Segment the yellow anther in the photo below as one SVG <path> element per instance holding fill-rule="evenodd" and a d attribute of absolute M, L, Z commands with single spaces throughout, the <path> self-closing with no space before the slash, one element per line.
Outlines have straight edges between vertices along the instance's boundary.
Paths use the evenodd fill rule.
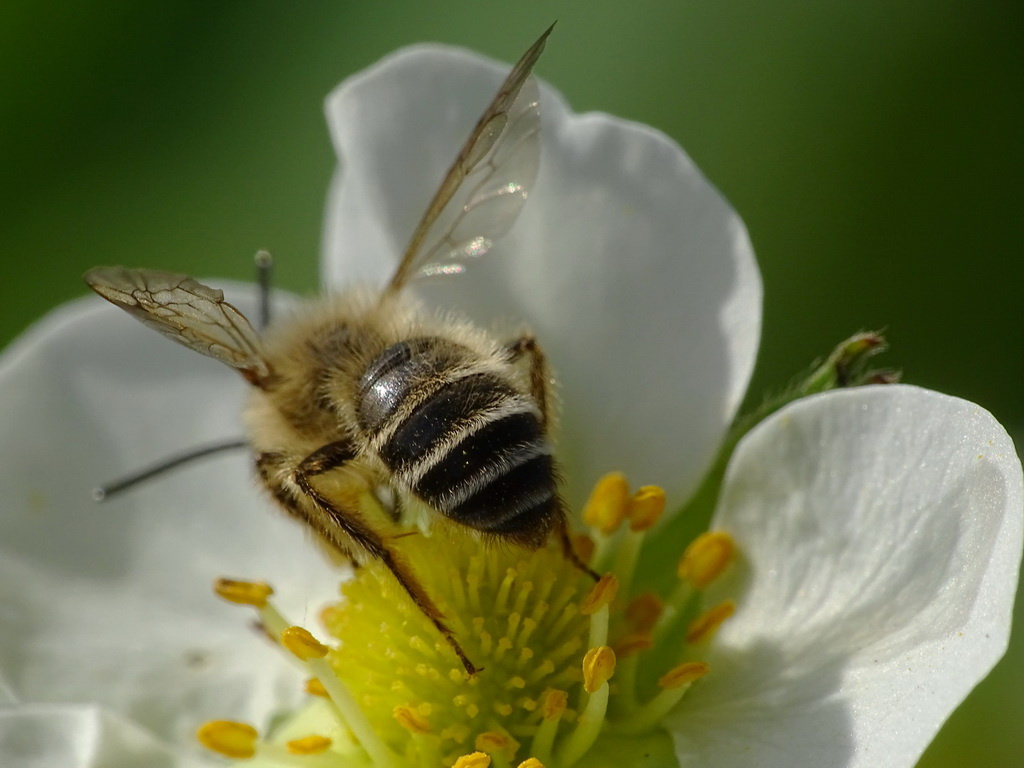
<path fill-rule="evenodd" d="M 733 615 L 736 607 L 734 602 L 730 600 L 719 604 L 706 611 L 691 622 L 687 630 L 686 641 L 691 644 L 699 643 L 710 638 L 726 619 Z"/>
<path fill-rule="evenodd" d="M 637 633 L 646 633 L 653 629 L 664 609 L 664 601 L 654 593 L 644 593 L 631 600 L 625 610 L 626 619 Z"/>
<path fill-rule="evenodd" d="M 560 718 L 567 708 L 568 700 L 568 696 L 567 692 L 557 689 L 550 689 L 544 693 L 542 701 L 542 715 L 545 720 L 550 720 Z"/>
<path fill-rule="evenodd" d="M 588 535 L 584 534 L 580 534 L 573 537 L 573 542 L 574 550 L 581 561 L 585 563 L 589 563 L 594 554 L 596 547 L 594 540 Z"/>
<path fill-rule="evenodd" d="M 646 531 L 653 527 L 660 519 L 664 511 L 666 503 L 665 491 L 657 486 L 642 486 L 634 495 L 630 503 L 628 512 L 630 529 L 634 531 Z"/>
<path fill-rule="evenodd" d="M 282 632 L 281 641 L 285 648 L 302 661 L 307 661 L 311 659 L 320 659 L 326 656 L 329 651 L 329 647 L 321 643 L 306 629 L 293 625 Z"/>
<path fill-rule="evenodd" d="M 615 646 L 615 652 L 618 657 L 623 658 L 651 648 L 654 644 L 653 637 L 648 633 L 634 633 L 623 637 Z"/>
<path fill-rule="evenodd" d="M 703 533 L 686 548 L 678 567 L 679 578 L 688 581 L 697 589 L 703 589 L 718 577 L 734 558 L 736 549 L 734 541 L 728 533 L 721 531 Z"/>
<path fill-rule="evenodd" d="M 675 689 L 690 685 L 695 681 L 708 674 L 711 668 L 704 662 L 689 662 L 677 666 L 659 678 L 658 685 L 664 689 Z"/>
<path fill-rule="evenodd" d="M 237 759 L 246 759 L 255 756 L 258 733 L 256 729 L 248 724 L 231 721 L 211 721 L 204 724 L 197 729 L 196 735 L 199 742 L 208 749 L 222 755 Z"/>
<path fill-rule="evenodd" d="M 587 692 L 593 694 L 603 686 L 614 674 L 616 663 L 616 657 L 614 651 L 609 646 L 599 646 L 588 651 L 584 658 L 583 665 L 584 687 Z"/>
<path fill-rule="evenodd" d="M 344 615 L 344 611 L 342 607 L 336 604 L 330 604 L 321 609 L 318 616 L 320 623 L 325 626 L 330 626 L 338 621 Z"/>
<path fill-rule="evenodd" d="M 479 734 L 476 738 L 474 744 L 475 749 L 481 752 L 485 752 L 491 755 L 500 754 L 510 760 L 520 746 L 519 742 L 507 734 L 499 731 L 489 731 Z"/>
<path fill-rule="evenodd" d="M 596 484 L 583 510 L 583 520 L 590 527 L 606 535 L 613 533 L 621 524 L 628 514 L 630 503 L 628 481 L 623 473 L 613 472 L 602 477 Z"/>
<path fill-rule="evenodd" d="M 483 752 L 478 752 L 473 753 L 461 756 L 453 764 L 452 768 L 487 768 L 491 765 L 491 760 L 490 756 Z"/>
<path fill-rule="evenodd" d="M 328 699 L 329 695 L 320 680 L 314 677 L 307 679 L 304 687 L 306 692 L 312 695 Z"/>
<path fill-rule="evenodd" d="M 253 582 L 220 578 L 214 582 L 214 590 L 217 595 L 225 600 L 236 604 L 249 605 L 259 608 L 265 607 L 268 598 L 273 594 L 274 590 L 268 584 L 261 582 Z"/>
<path fill-rule="evenodd" d="M 543 764 L 537 758 L 531 757 L 526 760 L 520 763 L 517 768 L 545 768 Z"/>
<path fill-rule="evenodd" d="M 470 729 L 465 723 L 456 723 L 443 729 L 439 735 L 441 739 L 452 739 L 460 745 L 466 742 L 470 733 Z"/>
<path fill-rule="evenodd" d="M 416 711 L 406 706 L 396 706 L 393 710 L 393 716 L 403 728 L 412 733 L 425 734 L 431 732 L 431 728 L 428 720 L 422 715 Z"/>
<path fill-rule="evenodd" d="M 320 754 L 328 750 L 332 744 L 332 740 L 326 737 L 317 735 L 312 735 L 286 742 L 286 747 L 289 753 L 296 755 L 313 755 Z"/>
<path fill-rule="evenodd" d="M 619 585 L 618 579 L 611 573 L 605 573 L 581 602 L 581 615 L 592 615 L 615 599 Z"/>

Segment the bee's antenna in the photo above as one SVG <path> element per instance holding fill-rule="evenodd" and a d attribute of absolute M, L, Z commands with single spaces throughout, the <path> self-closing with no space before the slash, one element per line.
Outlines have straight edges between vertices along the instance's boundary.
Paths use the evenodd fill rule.
<path fill-rule="evenodd" d="M 93 499 L 98 502 L 106 500 L 112 496 L 137 485 L 153 477 L 157 476 L 194 460 L 218 453 L 248 447 L 248 443 L 242 439 L 235 439 L 212 444 L 191 450 L 162 460 L 147 468 L 110 483 L 94 488 L 92 492 Z"/>
<path fill-rule="evenodd" d="M 273 263 L 273 256 L 265 250 L 259 250 L 255 256 L 255 263 L 257 271 L 257 281 L 260 293 L 259 315 L 260 329 L 264 330 L 271 321 L 271 283 Z"/>

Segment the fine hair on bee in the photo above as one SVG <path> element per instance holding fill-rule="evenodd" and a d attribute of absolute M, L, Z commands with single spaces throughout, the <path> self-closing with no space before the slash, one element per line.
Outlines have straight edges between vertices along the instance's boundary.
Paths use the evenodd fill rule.
<path fill-rule="evenodd" d="M 389 489 L 399 503 L 411 502 L 450 524 L 478 532 L 482 539 L 536 550 L 557 534 L 566 557 L 591 577 L 598 578 L 573 551 L 550 437 L 551 379 L 543 349 L 531 335 L 502 341 L 465 319 L 426 312 L 404 287 L 419 277 L 453 274 L 484 254 L 512 226 L 536 178 L 540 152 L 539 89 L 530 74 L 551 31 L 550 27 L 517 62 L 480 118 L 433 196 L 389 282 L 382 290 L 354 289 L 307 303 L 289 317 L 269 322 L 269 303 L 261 304 L 261 333 L 218 291 L 183 275 L 154 270 L 101 267 L 88 271 L 84 280 L 98 294 L 172 340 L 237 369 L 251 385 L 243 418 L 258 478 L 277 504 L 355 562 L 375 560 L 384 565 L 448 642 L 469 674 L 478 672 L 415 575 L 415 565 L 396 555 L 379 526 L 360 511 L 352 478 Z M 262 294 L 268 295 L 270 258 L 260 253 Z M 234 441 L 210 448 L 227 451 L 239 444 Z"/>

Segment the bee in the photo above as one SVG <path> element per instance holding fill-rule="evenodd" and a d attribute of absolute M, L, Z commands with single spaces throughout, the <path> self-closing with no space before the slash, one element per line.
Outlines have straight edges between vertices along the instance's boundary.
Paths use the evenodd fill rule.
<path fill-rule="evenodd" d="M 218 291 L 183 275 L 153 270 L 100 267 L 86 273 L 84 280 L 97 294 L 176 342 L 237 369 L 252 386 L 243 418 L 258 478 L 277 504 L 357 563 L 375 559 L 384 565 L 451 646 L 470 675 L 477 672 L 408 563 L 389 548 L 388 537 L 364 517 L 343 491 L 345 471 L 358 471 L 400 499 L 416 500 L 453 523 L 478 532 L 482 537 L 536 550 L 556 534 L 568 559 L 596 579 L 572 550 L 550 437 L 551 381 L 545 354 L 530 334 L 503 342 L 465 320 L 427 314 L 404 289 L 415 277 L 459 272 L 463 260 L 482 255 L 509 227 L 526 200 L 539 165 L 539 89 L 530 74 L 551 31 L 550 27 L 518 61 L 473 129 L 430 202 L 387 286 L 381 291 L 354 290 L 316 301 L 261 333 Z"/>

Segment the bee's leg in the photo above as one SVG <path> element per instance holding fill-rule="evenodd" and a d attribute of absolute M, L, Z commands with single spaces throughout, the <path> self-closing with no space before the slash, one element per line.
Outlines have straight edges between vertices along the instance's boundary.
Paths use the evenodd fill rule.
<path fill-rule="evenodd" d="M 403 561 L 388 549 L 381 536 L 366 524 L 357 514 L 340 508 L 318 491 L 310 480 L 315 476 L 340 467 L 355 457 L 354 446 L 348 441 L 338 441 L 324 446 L 310 454 L 291 470 L 291 480 L 304 497 L 337 529 L 371 556 L 377 559 L 389 570 L 417 607 L 434 625 L 453 649 L 468 674 L 475 675 L 480 671 L 468 658 L 453 633 L 443 622 L 443 615 Z M 299 518 L 306 519 L 296 499 L 282 488 L 282 494 L 274 496 Z M 347 541 L 338 539 L 337 532 L 326 525 L 320 533 L 344 552 Z M 291 507 L 280 497 L 285 496 L 291 503 Z"/>
<path fill-rule="evenodd" d="M 596 582 L 600 580 L 600 576 L 586 563 L 580 558 L 573 545 L 570 534 L 566 515 L 562 514 L 559 520 L 557 531 L 564 556 L 568 560 L 579 570 L 585 573 Z"/>
<path fill-rule="evenodd" d="M 543 427 L 546 432 L 550 423 L 549 413 L 550 393 L 550 375 L 545 354 L 534 336 L 525 334 L 506 346 L 506 351 L 511 362 L 517 361 L 525 354 L 530 354 L 530 377 L 531 393 L 537 403 L 541 413 Z M 577 554 L 571 540 L 566 514 L 563 510 L 560 516 L 558 526 L 558 534 L 564 555 L 573 565 L 596 581 L 600 578 Z"/>
<path fill-rule="evenodd" d="M 304 458 L 294 470 L 295 475 L 301 474 L 305 477 L 313 477 L 342 467 L 356 458 L 357 452 L 354 444 L 349 439 L 342 439 L 324 445 Z"/>
<path fill-rule="evenodd" d="M 531 393 L 540 409 L 542 420 L 542 426 L 546 431 L 549 425 L 550 381 L 550 375 L 546 357 L 535 337 L 529 334 L 524 335 L 506 345 L 506 352 L 513 363 L 518 360 L 525 354 L 530 354 L 530 379 Z"/>

